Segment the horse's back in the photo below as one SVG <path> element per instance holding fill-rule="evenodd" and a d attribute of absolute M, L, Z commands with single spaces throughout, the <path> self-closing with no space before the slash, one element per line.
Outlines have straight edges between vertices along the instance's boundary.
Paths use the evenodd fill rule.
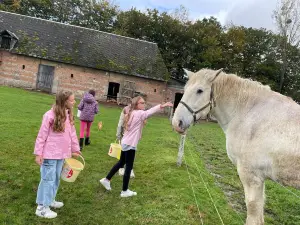
<path fill-rule="evenodd" d="M 247 140 L 248 143 L 259 141 L 261 138 L 261 141 L 266 142 L 266 138 L 271 139 L 275 139 L 276 138 L 278 142 L 284 141 L 284 143 L 298 141 L 298 137 L 300 134 L 300 106 L 296 103 L 288 98 L 280 95 L 274 92 L 274 94 L 263 98 L 258 99 L 258 101 L 250 109 L 240 116 L 238 120 L 240 124 L 235 124 L 236 127 L 232 129 L 232 131 L 244 136 L 243 140 Z"/>

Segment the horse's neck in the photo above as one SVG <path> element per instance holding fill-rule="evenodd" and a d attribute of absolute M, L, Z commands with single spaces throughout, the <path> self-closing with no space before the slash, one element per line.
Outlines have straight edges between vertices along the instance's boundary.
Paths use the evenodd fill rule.
<path fill-rule="evenodd" d="M 235 118 L 240 119 L 240 117 L 246 116 L 249 111 L 259 102 L 267 98 L 271 93 L 270 89 L 269 89 L 264 86 L 260 86 L 255 83 L 250 83 L 250 81 L 239 78 L 229 77 L 224 76 L 217 80 L 215 85 L 214 92 L 216 100 L 216 107 L 210 112 L 218 121 L 220 125 L 225 132 L 229 125 Z"/>
<path fill-rule="evenodd" d="M 216 100 L 216 107 L 212 109 L 211 113 L 217 120 L 219 124 L 225 133 L 226 133 L 227 128 L 231 122 L 235 119 L 240 117 L 242 114 L 246 114 L 253 106 L 253 101 L 246 101 L 242 104 L 240 104 L 239 99 L 234 96 L 228 96 L 221 98 L 221 97 Z"/>
<path fill-rule="evenodd" d="M 236 113 L 236 106 L 232 104 L 228 104 L 228 102 L 224 101 L 217 100 L 215 108 L 212 109 L 211 113 L 217 120 L 219 124 L 222 128 L 225 133 L 227 128 L 227 127 L 230 122 L 234 117 Z"/>

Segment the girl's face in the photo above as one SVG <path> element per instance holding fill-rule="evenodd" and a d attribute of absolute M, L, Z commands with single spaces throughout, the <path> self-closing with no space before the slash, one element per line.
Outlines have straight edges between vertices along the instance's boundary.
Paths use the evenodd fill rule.
<path fill-rule="evenodd" d="M 141 97 L 137 103 L 137 109 L 140 110 L 145 110 L 145 100 L 142 98 Z"/>
<path fill-rule="evenodd" d="M 73 95 L 69 96 L 69 97 L 67 101 L 67 107 L 68 109 L 72 109 L 75 103 L 76 103 L 74 95 Z"/>

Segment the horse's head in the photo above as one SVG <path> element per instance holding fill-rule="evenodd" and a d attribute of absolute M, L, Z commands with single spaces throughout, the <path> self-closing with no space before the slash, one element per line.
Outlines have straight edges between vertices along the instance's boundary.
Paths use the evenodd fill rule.
<path fill-rule="evenodd" d="M 188 75 L 189 79 L 185 87 L 184 94 L 179 105 L 177 107 L 173 117 L 172 124 L 176 131 L 180 133 L 184 133 L 188 127 L 196 121 L 200 119 L 205 119 L 213 106 L 214 102 L 212 88 L 213 90 L 212 84 L 216 77 L 221 73 L 222 69 L 217 71 L 207 69 L 203 69 L 195 73 L 185 70 L 186 74 Z"/>

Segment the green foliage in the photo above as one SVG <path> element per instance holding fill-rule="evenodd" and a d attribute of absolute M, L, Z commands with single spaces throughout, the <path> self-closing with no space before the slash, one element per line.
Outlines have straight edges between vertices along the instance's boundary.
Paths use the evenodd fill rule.
<path fill-rule="evenodd" d="M 3 0 L 2 2 L 1 0 L 0 6 L 0 10 L 8 11 L 13 12 L 17 12 L 20 8 L 20 0 Z"/>
<path fill-rule="evenodd" d="M 18 43 L 18 45 L 16 51 L 19 53 L 25 53 L 30 52 L 33 54 L 39 51 L 40 49 L 36 42 L 39 39 L 36 33 L 34 36 L 32 36 L 28 35 L 25 31 L 20 30 L 17 32 L 17 36 L 22 36 L 22 38 Z"/>

